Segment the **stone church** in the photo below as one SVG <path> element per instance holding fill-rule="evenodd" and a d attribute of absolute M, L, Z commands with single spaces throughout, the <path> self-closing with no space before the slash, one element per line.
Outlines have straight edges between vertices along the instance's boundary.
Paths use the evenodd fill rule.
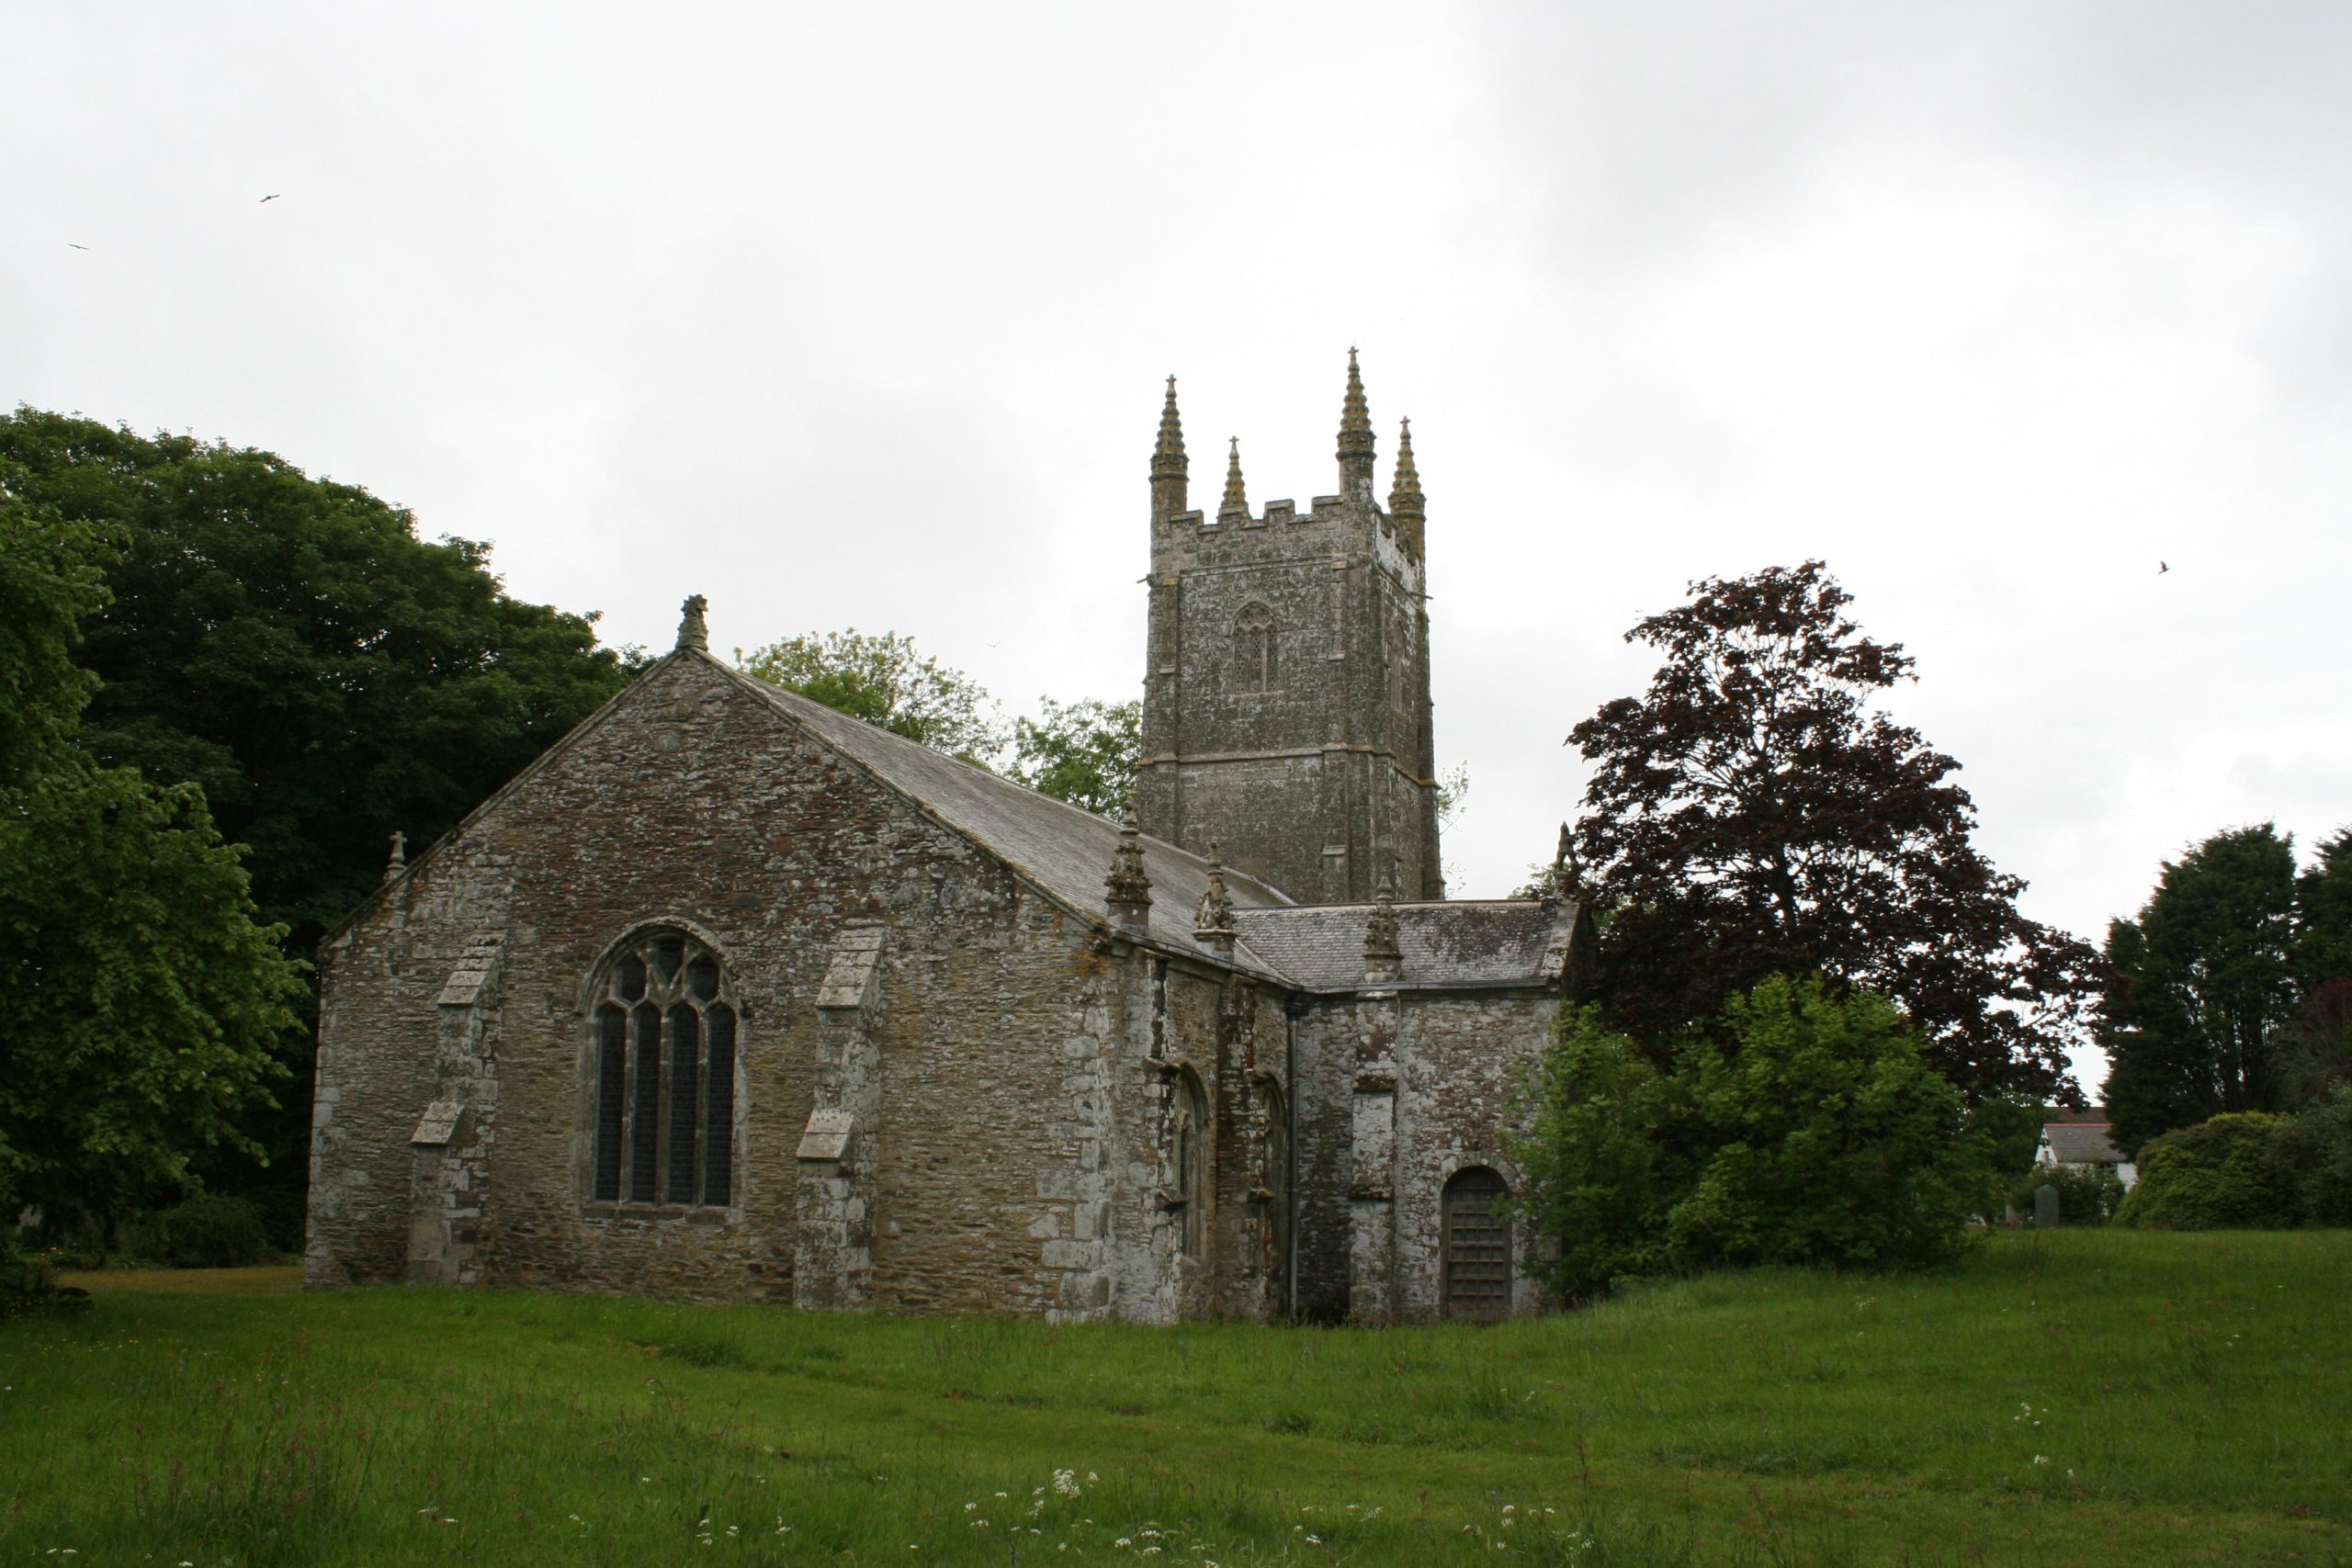
<path fill-rule="evenodd" d="M 1234 455 L 1215 512 L 1193 510 L 1172 378 L 1150 466 L 1149 607 L 1136 811 L 1123 824 L 1103 819 L 746 676 L 711 656 L 697 598 L 672 651 L 420 856 L 402 864 L 324 942 L 306 1276 L 310 1287 L 408 1280 L 791 1302 L 809 1308 L 1002 1312 L 1074 1320 L 1488 1318 L 1542 1307 L 1532 1238 L 1500 1202 L 1520 1187 L 1508 1140 L 1512 1070 L 1536 1055 L 1589 939 L 1574 900 L 1445 900 L 1432 750 L 1423 494 L 1405 427 L 1385 509 L 1374 491 L 1374 434 L 1352 352 L 1338 441 L 1339 493 L 1251 509 Z"/>

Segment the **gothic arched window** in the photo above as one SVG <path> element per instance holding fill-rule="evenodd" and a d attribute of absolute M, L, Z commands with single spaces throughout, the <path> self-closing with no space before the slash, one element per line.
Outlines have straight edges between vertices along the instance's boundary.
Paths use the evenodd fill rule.
<path fill-rule="evenodd" d="M 591 1197 L 595 1201 L 691 1207 L 728 1207 L 732 1197 L 738 1011 L 729 976 L 718 956 L 699 942 L 675 931 L 653 931 L 634 937 L 610 959 L 594 993 L 594 1101 Z"/>
<path fill-rule="evenodd" d="M 1197 1081 L 1186 1071 L 1176 1081 L 1171 1137 L 1172 1194 L 1181 1229 L 1182 1250 L 1186 1257 L 1201 1258 L 1206 1224 L 1205 1208 L 1208 1187 L 1206 1173 L 1205 1102 Z"/>
<path fill-rule="evenodd" d="M 1277 641 L 1272 612 L 1261 603 L 1253 603 L 1242 608 L 1235 623 L 1236 690 L 1261 692 L 1275 690 L 1277 682 Z"/>

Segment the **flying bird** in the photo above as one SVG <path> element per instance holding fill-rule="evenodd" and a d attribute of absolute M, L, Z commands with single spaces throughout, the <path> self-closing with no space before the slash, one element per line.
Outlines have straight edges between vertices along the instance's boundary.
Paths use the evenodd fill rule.
<path fill-rule="evenodd" d="M 278 199 L 281 193 L 273 193 L 259 198 L 261 203 L 266 204 L 266 202 Z"/>
<path fill-rule="evenodd" d="M 2167 562 L 2160 558 L 2159 569 L 2159 576 L 2167 573 L 2170 570 Z"/>
<path fill-rule="evenodd" d="M 69 242 L 69 248 L 84 251 L 87 251 L 91 248 L 78 243 Z"/>

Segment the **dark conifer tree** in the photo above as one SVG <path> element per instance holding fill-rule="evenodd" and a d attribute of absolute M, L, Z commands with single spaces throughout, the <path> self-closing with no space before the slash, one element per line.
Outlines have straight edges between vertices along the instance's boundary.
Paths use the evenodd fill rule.
<path fill-rule="evenodd" d="M 2298 874 L 2291 838 L 2267 823 L 2215 834 L 2175 863 L 2163 863 L 2156 889 L 2136 919 L 2112 921 L 2107 942 L 2109 976 L 2098 1022 L 2111 1067 L 2104 1092 L 2120 1147 L 2135 1150 L 2152 1137 L 2230 1111 L 2293 1110 L 2344 1076 L 2352 1038 L 2352 836 L 2341 832 L 2322 845 L 2314 864 Z"/>

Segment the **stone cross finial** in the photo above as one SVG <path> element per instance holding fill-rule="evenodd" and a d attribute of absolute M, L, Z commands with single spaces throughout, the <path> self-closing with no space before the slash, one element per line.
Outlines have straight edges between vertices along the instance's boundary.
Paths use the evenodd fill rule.
<path fill-rule="evenodd" d="M 387 883 L 395 880 L 402 874 L 405 864 L 405 836 L 403 831 L 396 830 L 390 835 L 390 848 L 382 880 Z"/>
<path fill-rule="evenodd" d="M 1397 917 L 1395 910 L 1393 886 L 1385 876 L 1377 888 L 1373 912 L 1367 922 L 1364 944 L 1365 976 L 1368 980 L 1393 981 L 1402 973 Z"/>
<path fill-rule="evenodd" d="M 1121 822 L 1120 838 L 1105 883 L 1108 908 L 1115 925 L 1137 929 L 1146 924 L 1153 897 L 1139 841 L 1139 828 L 1136 813 L 1131 807 Z"/>
<path fill-rule="evenodd" d="M 706 616 L 707 600 L 704 595 L 695 594 L 685 600 L 682 607 L 682 617 L 677 636 L 676 648 L 681 650 L 690 649 L 707 651 L 708 637 Z"/>
<path fill-rule="evenodd" d="M 1217 849 L 1215 845 L 1209 864 L 1207 886 L 1196 909 L 1195 940 L 1229 953 L 1236 936 L 1233 908 L 1224 879 Z"/>

